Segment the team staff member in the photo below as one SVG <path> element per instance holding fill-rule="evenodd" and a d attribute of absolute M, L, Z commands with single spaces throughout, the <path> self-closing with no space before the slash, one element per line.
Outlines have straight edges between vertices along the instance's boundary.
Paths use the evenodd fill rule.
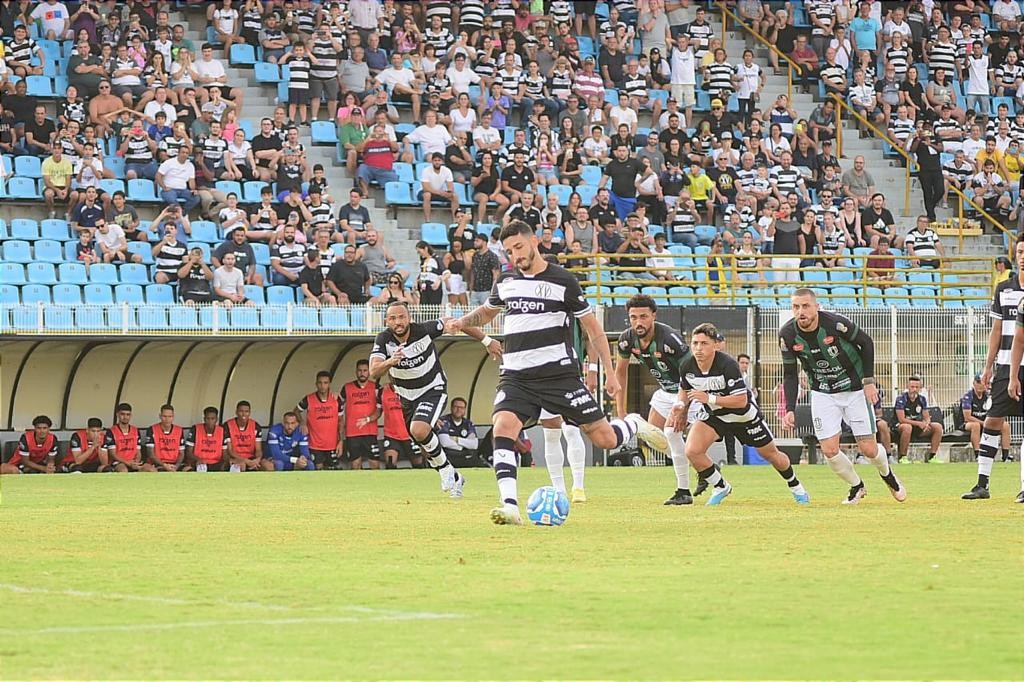
<path fill-rule="evenodd" d="M 341 409 L 344 413 L 345 442 L 344 442 L 346 458 L 352 470 L 360 470 L 364 459 L 368 460 L 371 469 L 379 469 L 381 456 L 378 440 L 377 407 L 377 383 L 369 381 L 369 361 L 361 358 L 356 365 L 356 379 L 344 385 L 339 395 Z"/>
<path fill-rule="evenodd" d="M 239 471 L 250 471 L 255 470 L 274 471 L 273 462 L 268 459 L 264 458 L 262 447 L 262 431 L 260 425 L 251 418 L 251 404 L 244 400 L 236 403 L 236 416 L 224 422 L 223 427 L 228 440 L 227 452 L 232 468 L 237 467 Z"/>
<path fill-rule="evenodd" d="M 133 408 L 129 403 L 122 403 L 117 406 L 116 413 L 116 423 L 107 430 L 104 446 L 107 450 L 111 469 L 118 472 L 139 471 L 156 471 L 153 467 L 142 459 L 142 436 L 138 428 L 131 424 Z"/>
<path fill-rule="evenodd" d="M 922 380 L 916 376 L 910 376 L 907 383 L 907 390 L 896 399 L 894 410 L 899 437 L 898 448 L 898 457 L 901 462 L 907 455 L 909 446 L 912 439 L 924 438 L 930 440 L 930 450 L 926 462 L 935 458 L 941 443 L 943 429 L 941 424 L 931 421 L 926 398 L 921 392 Z"/>
<path fill-rule="evenodd" d="M 300 420 L 300 429 L 308 436 L 310 453 L 314 460 L 317 469 L 335 468 L 343 448 L 342 432 L 343 424 L 341 417 L 342 408 L 340 398 L 331 392 L 332 374 L 324 369 L 316 374 L 316 391 L 305 396 L 298 404 L 296 410 Z"/>
<path fill-rule="evenodd" d="M 160 407 L 159 422 L 150 427 L 146 443 L 147 456 L 156 471 L 182 471 L 184 467 L 184 460 L 186 447 L 185 430 L 181 426 L 174 424 L 175 412 L 173 405 L 165 404 Z"/>
<path fill-rule="evenodd" d="M 402 408 L 401 400 L 390 383 L 378 385 L 377 396 L 377 411 L 375 415 L 375 419 L 383 413 L 384 421 L 383 427 L 384 437 L 382 450 L 386 469 L 396 469 L 400 458 L 405 457 L 414 468 L 422 468 L 424 464 L 421 452 L 409 433 Z"/>
<path fill-rule="evenodd" d="M 103 446 L 104 438 L 104 431 L 102 420 L 94 417 L 88 420 L 86 429 L 79 430 L 72 434 L 69 444 L 69 452 L 61 462 L 61 470 L 65 473 L 71 473 L 86 472 L 90 473 L 106 471 L 108 467 L 109 459 Z"/>
<path fill-rule="evenodd" d="M 478 436 L 475 425 L 466 417 L 467 409 L 467 402 L 464 398 L 456 397 L 451 400 L 451 414 L 442 417 L 437 424 L 439 441 L 451 460 L 455 461 L 461 466 L 471 466 L 475 457 L 479 445 Z"/>
<path fill-rule="evenodd" d="M 225 430 L 219 422 L 219 411 L 212 406 L 204 409 L 203 414 L 203 423 L 195 425 L 190 429 L 186 441 L 186 460 L 197 472 L 216 471 L 225 471 L 227 459 L 226 457 L 227 439 Z"/>
<path fill-rule="evenodd" d="M 268 428 L 267 445 L 275 471 L 307 470 L 312 471 L 316 468 L 308 446 L 308 436 L 299 429 L 299 420 L 296 413 L 289 411 L 283 415 L 282 422 Z"/>
<path fill-rule="evenodd" d="M 978 454 L 980 446 L 980 440 L 984 422 L 988 414 L 991 403 L 991 398 L 980 374 L 975 375 L 972 388 L 965 393 L 961 399 L 961 419 L 963 423 L 963 429 L 968 432 L 973 450 Z M 1007 461 L 1009 457 L 1010 441 L 1010 423 L 1004 420 L 1001 429 L 1001 448 L 1003 461 Z"/>
<path fill-rule="evenodd" d="M 38 473 L 46 473 L 51 474 L 55 472 L 55 460 L 58 450 L 58 439 L 50 431 L 53 421 L 45 415 L 39 415 L 33 419 L 31 430 L 26 430 L 19 440 L 17 448 L 9 462 L 0 466 L 0 473 L 5 474 Z"/>

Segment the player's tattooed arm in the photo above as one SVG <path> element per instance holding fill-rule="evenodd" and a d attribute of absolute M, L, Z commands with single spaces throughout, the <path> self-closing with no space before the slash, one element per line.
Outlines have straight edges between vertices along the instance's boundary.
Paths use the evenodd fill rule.
<path fill-rule="evenodd" d="M 492 321 L 500 311 L 500 308 L 493 308 L 486 306 L 479 306 L 460 318 L 450 320 L 446 322 L 445 328 L 445 332 L 449 334 L 453 334 L 461 331 L 465 332 L 467 328 L 478 327 L 483 327 Z"/>

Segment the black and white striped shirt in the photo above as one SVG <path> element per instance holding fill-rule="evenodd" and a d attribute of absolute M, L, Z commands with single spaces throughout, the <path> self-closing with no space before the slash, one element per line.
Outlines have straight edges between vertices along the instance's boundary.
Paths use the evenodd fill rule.
<path fill-rule="evenodd" d="M 672 234 L 676 235 L 694 233 L 696 225 L 696 219 L 688 210 L 677 203 L 671 226 Z"/>
<path fill-rule="evenodd" d="M 711 63 L 708 67 L 708 89 L 712 94 L 723 93 L 731 93 L 733 89 L 732 77 L 735 72 L 735 67 L 728 62 L 716 62 Z"/>
<path fill-rule="evenodd" d="M 6 61 L 24 64 L 28 64 L 38 48 L 38 44 L 31 38 L 27 38 L 24 42 L 18 43 L 16 40 L 9 43 L 6 49 Z"/>
<path fill-rule="evenodd" d="M 691 356 L 680 367 L 680 389 L 702 391 L 720 397 L 724 397 L 743 394 L 747 395 L 747 404 L 740 408 L 726 408 L 721 406 L 703 405 L 700 414 L 710 414 L 722 422 L 735 423 L 748 423 L 761 419 L 761 414 L 751 393 L 744 380 L 737 361 L 731 356 L 718 350 L 707 372 L 701 370 L 695 357 Z"/>
<path fill-rule="evenodd" d="M 1010 355 L 1018 311 L 1024 298 L 1024 287 L 1020 284 L 1019 277 L 1014 274 L 1008 279 L 1002 282 L 997 286 L 990 312 L 990 318 L 1001 321 L 1001 331 L 1000 344 L 995 363 L 995 377 L 1004 379 L 1009 377 L 1009 369 Z"/>
<path fill-rule="evenodd" d="M 338 53 L 332 40 L 328 39 L 320 39 L 319 37 L 313 40 L 311 49 L 312 55 L 317 59 L 317 63 L 312 65 L 310 71 L 310 77 L 324 80 L 338 77 Z"/>
<path fill-rule="evenodd" d="M 969 182 L 974 173 L 973 166 L 966 159 L 962 166 L 957 165 L 954 158 L 943 165 L 943 172 L 946 177 L 959 181 L 965 184 Z"/>
<path fill-rule="evenodd" d="M 957 47 L 953 42 L 944 44 L 940 43 L 933 43 L 929 52 L 929 74 L 933 79 L 935 73 L 938 68 L 944 69 L 948 82 L 950 78 L 955 77 L 955 67 L 957 56 Z"/>
<path fill-rule="evenodd" d="M 826 26 L 831 27 L 835 19 L 833 3 L 829 0 L 820 0 L 813 3 L 809 10 L 809 14 L 813 15 Z M 825 30 L 821 27 L 812 23 L 812 35 L 826 35 Z"/>
<path fill-rule="evenodd" d="M 482 28 L 485 11 L 483 0 L 463 0 L 460 4 L 460 28 L 467 31 L 471 36 L 474 31 Z"/>
<path fill-rule="evenodd" d="M 407 342 L 403 344 L 389 328 L 376 336 L 369 358 L 389 359 L 401 348 L 404 358 L 395 366 L 389 369 L 389 373 L 396 393 L 405 401 L 414 401 L 429 391 L 435 389 L 445 390 L 447 379 L 440 363 L 433 341 L 444 333 L 444 323 L 440 320 L 427 323 L 410 322 Z"/>
<path fill-rule="evenodd" d="M 520 69 L 513 68 L 510 74 L 503 66 L 496 74 L 495 78 L 502 84 L 504 94 L 511 97 L 518 92 L 519 86 L 523 73 Z"/>
<path fill-rule="evenodd" d="M 791 166 L 786 170 L 780 166 L 776 166 L 771 171 L 771 176 L 775 179 L 777 188 L 780 194 L 784 196 L 792 192 L 796 192 L 801 181 L 801 175 L 797 167 Z"/>
<path fill-rule="evenodd" d="M 427 0 L 427 6 L 425 14 L 427 27 L 431 24 L 431 21 L 434 16 L 440 16 L 442 20 L 442 24 L 445 29 L 450 29 L 452 22 L 452 3 L 448 0 Z M 500 25 L 496 20 L 495 27 Z"/>
<path fill-rule="evenodd" d="M 127 145 L 125 153 L 125 162 L 129 164 L 146 164 L 154 160 L 152 152 L 147 138 L 137 138 L 130 135 L 127 139 Z M 174 138 L 165 138 L 169 142 Z"/>
<path fill-rule="evenodd" d="M 272 263 L 276 261 L 285 269 L 295 274 L 299 274 L 304 266 L 304 258 L 306 251 L 305 245 L 295 243 L 289 244 L 282 242 L 271 247 L 271 254 L 270 259 Z"/>
<path fill-rule="evenodd" d="M 555 24 L 565 23 L 569 23 L 571 18 L 571 9 L 572 3 L 565 0 L 552 0 L 549 8 L 549 12 Z"/>
<path fill-rule="evenodd" d="M 893 65 L 897 80 L 903 81 L 907 72 L 910 59 L 910 51 L 905 47 L 897 48 L 891 47 L 887 49 L 885 56 L 887 63 Z"/>
<path fill-rule="evenodd" d="M 524 70 L 519 80 L 520 84 L 525 85 L 525 96 L 535 100 L 544 97 L 544 88 L 546 81 L 543 75 L 532 76 Z"/>
<path fill-rule="evenodd" d="M 995 69 L 996 85 L 1008 88 L 1013 87 L 1018 79 L 1024 77 L 1024 68 L 1019 64 L 1012 64 L 1006 63 Z"/>
<path fill-rule="evenodd" d="M 172 245 L 164 243 L 154 258 L 157 272 L 162 272 L 166 274 L 176 274 L 182 263 L 188 248 L 186 242 L 178 241 Z"/>
<path fill-rule="evenodd" d="M 204 163 L 207 168 L 221 167 L 224 163 L 224 154 L 229 144 L 222 138 L 215 138 L 210 136 L 202 141 L 202 152 Z"/>
<path fill-rule="evenodd" d="M 309 87 L 310 72 L 312 67 L 312 63 L 307 57 L 301 58 L 292 58 L 287 63 L 290 74 L 288 85 L 288 89 L 303 90 L 307 90 Z"/>
<path fill-rule="evenodd" d="M 570 329 L 574 318 L 581 318 L 593 312 L 575 276 L 560 266 L 549 264 L 544 270 L 534 275 L 525 275 L 517 271 L 505 273 L 499 277 L 486 304 L 488 308 L 504 309 L 504 350 L 500 372 L 502 379 L 543 380 L 578 376 Z"/>
<path fill-rule="evenodd" d="M 435 33 L 429 28 L 425 31 L 424 36 L 425 43 L 434 46 L 437 54 L 442 54 L 446 52 L 456 40 L 447 29 L 442 27 L 440 31 Z"/>
<path fill-rule="evenodd" d="M 921 233 L 916 227 L 907 233 L 905 240 L 907 246 L 913 247 L 915 258 L 930 260 L 934 260 L 937 256 L 937 245 L 940 239 L 936 232 L 930 228 Z"/>

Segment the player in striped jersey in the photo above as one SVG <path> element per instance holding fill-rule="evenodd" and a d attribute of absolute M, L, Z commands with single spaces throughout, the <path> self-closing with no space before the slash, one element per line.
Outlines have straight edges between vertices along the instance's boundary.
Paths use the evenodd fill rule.
<path fill-rule="evenodd" d="M 744 445 L 754 447 L 780 474 L 798 504 L 809 504 L 810 498 L 793 471 L 789 458 L 779 450 L 761 411 L 744 379 L 738 363 L 734 358 L 717 348 L 721 335 L 714 325 L 706 323 L 697 326 L 691 334 L 690 355 L 679 367 L 679 391 L 665 426 L 682 432 L 690 419 L 688 415 L 693 403 L 699 403 L 685 446 L 686 459 L 695 467 L 701 480 L 713 488 L 706 506 L 717 506 L 731 493 L 732 488 L 707 454 L 708 448 L 720 437 L 733 436 Z"/>
<path fill-rule="evenodd" d="M 410 435 L 421 445 L 431 467 L 440 473 L 442 491 L 449 493 L 451 498 L 461 498 L 465 479 L 449 462 L 437 436 L 436 425 L 447 403 L 447 379 L 439 360 L 433 341 L 445 331 L 442 319 L 427 323 L 411 323 L 408 305 L 402 301 L 395 301 L 388 306 L 385 317 L 387 328 L 376 336 L 369 358 L 369 378 L 376 381 L 387 372 L 396 393 L 400 396 Z M 467 335 L 484 343 L 490 354 L 499 353 L 500 344 L 476 330 L 468 330 Z"/>
<path fill-rule="evenodd" d="M 1017 272 L 996 287 L 990 314 L 992 322 L 986 359 L 981 379 L 987 387 L 991 381 L 991 406 L 983 426 L 978 462 L 978 479 L 976 485 L 961 497 L 969 500 L 990 498 L 989 480 L 1000 443 L 1002 426 L 1007 417 L 1019 415 L 1021 411 L 1019 366 L 1020 366 L 1019 348 L 1017 362 L 1014 366 L 1012 355 L 1015 337 L 1020 334 L 1016 325 L 1021 318 L 1024 303 L 1024 239 L 1018 239 L 1014 252 Z M 1011 392 L 1011 368 L 1016 380 Z"/>
<path fill-rule="evenodd" d="M 494 465 L 501 504 L 490 513 L 495 524 L 521 524 L 518 502 L 516 458 L 513 445 L 526 423 L 539 417 L 543 409 L 580 426 L 596 447 L 615 449 L 636 435 L 660 451 L 669 446 L 663 433 L 635 414 L 609 422 L 602 413 L 600 406 L 580 378 L 569 334 L 572 318 L 578 319 L 586 332 L 590 346 L 598 355 L 605 368 L 612 366 L 608 341 L 575 276 L 563 268 L 545 261 L 538 252 L 538 240 L 532 227 L 521 221 L 513 221 L 501 229 L 499 239 L 517 269 L 503 274 L 495 284 L 487 303 L 461 318 L 447 323 L 450 332 L 484 326 L 504 309 L 504 349 L 494 408 Z M 619 384 L 613 373 L 606 377 L 606 391 L 613 397 L 619 392 Z"/>

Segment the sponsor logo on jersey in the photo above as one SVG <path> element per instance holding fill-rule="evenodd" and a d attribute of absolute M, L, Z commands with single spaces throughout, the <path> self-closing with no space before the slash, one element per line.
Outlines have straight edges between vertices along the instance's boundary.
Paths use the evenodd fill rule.
<path fill-rule="evenodd" d="M 804 345 L 802 344 L 794 344 L 791 349 L 795 352 L 800 352 L 804 350 Z"/>
<path fill-rule="evenodd" d="M 834 337 L 830 336 L 826 336 L 823 340 L 825 344 L 829 345 L 833 344 L 835 340 Z"/>

